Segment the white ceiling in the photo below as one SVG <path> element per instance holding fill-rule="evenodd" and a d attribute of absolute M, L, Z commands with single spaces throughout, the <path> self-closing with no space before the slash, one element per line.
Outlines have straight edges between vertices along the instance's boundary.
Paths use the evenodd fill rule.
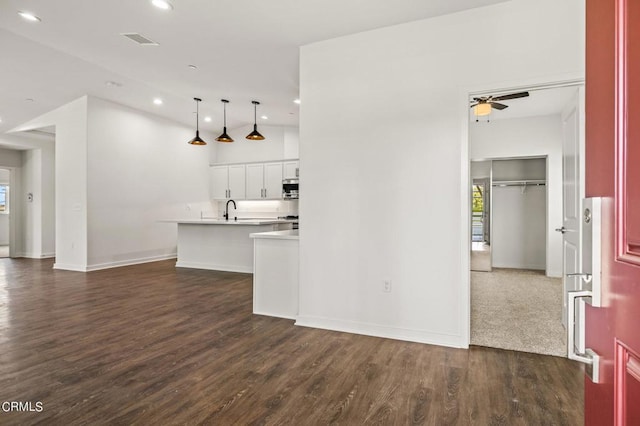
<path fill-rule="evenodd" d="M 191 125 L 195 125 L 193 96 L 203 98 L 200 108 L 201 128 L 216 132 L 221 129 L 222 113 L 221 98 L 230 99 L 227 114 L 229 128 L 251 123 L 253 119 L 252 99 L 260 100 L 258 115 L 268 115 L 268 120 L 257 119 L 263 124 L 297 126 L 299 107 L 292 102 L 298 95 L 298 48 L 308 43 L 501 2 L 505 0 L 330 0 L 173 0 L 173 11 L 163 11 L 153 6 L 149 0 L 0 0 L 0 50 L 2 54 L 0 70 L 0 134 L 85 94 L 90 94 Z M 130 32 L 139 33 L 157 42 L 160 46 L 140 46 L 119 34 Z M 16 13 L 20 10 L 30 12 L 41 18 L 41 22 L 27 22 Z M 155 97 L 163 98 L 163 106 L 152 105 Z M 122 87 L 108 87 L 106 81 L 118 82 Z M 208 115 L 214 120 L 204 124 L 202 118 Z M 197 70 L 189 69 L 190 64 L 197 65 Z"/>

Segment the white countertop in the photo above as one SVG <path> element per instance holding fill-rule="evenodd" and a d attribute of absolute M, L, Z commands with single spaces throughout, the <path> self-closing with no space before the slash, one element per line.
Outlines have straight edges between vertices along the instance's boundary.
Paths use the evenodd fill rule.
<path fill-rule="evenodd" d="M 278 219 L 244 219 L 240 218 L 236 220 L 232 219 L 228 220 L 215 218 L 204 218 L 202 219 L 187 219 L 165 220 L 161 222 L 167 222 L 181 224 L 213 225 L 225 225 L 227 226 L 232 225 L 236 226 L 243 225 L 253 226 L 286 223 L 292 223 L 296 220 Z"/>
<path fill-rule="evenodd" d="M 299 230 L 287 230 L 267 232 L 258 233 L 254 233 L 250 234 L 250 238 L 278 239 L 284 239 L 299 240 Z"/>

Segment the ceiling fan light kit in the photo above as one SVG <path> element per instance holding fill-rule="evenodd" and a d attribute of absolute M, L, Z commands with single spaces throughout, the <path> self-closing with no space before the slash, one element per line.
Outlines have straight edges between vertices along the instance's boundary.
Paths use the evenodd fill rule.
<path fill-rule="evenodd" d="M 529 92 L 519 92 L 495 97 L 493 95 L 478 97 L 474 97 L 470 107 L 473 108 L 474 114 L 477 117 L 490 115 L 493 109 L 504 110 L 509 106 L 498 102 L 514 99 L 521 98 L 529 96 Z M 477 118 L 476 121 L 480 121 Z"/>
<path fill-rule="evenodd" d="M 196 108 L 197 106 L 196 115 L 196 136 L 191 140 L 187 143 L 194 145 L 204 145 L 208 144 L 199 136 L 199 111 L 198 106 L 202 99 L 198 98 L 193 98 L 196 102 Z"/>
<path fill-rule="evenodd" d="M 226 121 L 226 104 L 230 102 L 229 101 L 225 99 L 220 99 L 223 104 L 223 111 L 224 116 L 223 129 L 223 133 L 215 139 L 217 140 L 215 141 L 221 142 L 230 143 L 235 141 L 227 134 Z"/>
<path fill-rule="evenodd" d="M 487 103 L 478 103 L 474 108 L 474 114 L 477 116 L 485 116 L 490 114 L 492 109 L 491 104 Z"/>
<path fill-rule="evenodd" d="M 258 132 L 257 127 L 257 106 L 261 103 L 257 101 L 251 101 L 254 106 L 254 125 L 253 130 L 250 134 L 246 136 L 246 139 L 251 140 L 263 140 L 266 138 Z"/>

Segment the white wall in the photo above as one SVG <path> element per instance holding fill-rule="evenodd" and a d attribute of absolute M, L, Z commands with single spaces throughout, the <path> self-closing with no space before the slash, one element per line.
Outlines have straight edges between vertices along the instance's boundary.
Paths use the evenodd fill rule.
<path fill-rule="evenodd" d="M 235 163 L 269 161 L 276 161 L 286 159 L 293 159 L 298 158 L 298 129 L 293 127 L 259 125 L 258 130 L 265 138 L 265 140 L 259 141 L 254 141 L 248 140 L 244 137 L 253 130 L 253 125 L 236 128 L 228 130 L 228 134 L 234 139 L 234 143 L 222 143 L 216 142 L 214 137 L 207 141 L 212 145 L 211 150 L 211 164 L 216 163 Z"/>
<path fill-rule="evenodd" d="M 9 214 L 4 213 L 0 213 L 0 245 L 9 245 Z M 7 169 L 0 169 L 0 184 L 10 184 L 10 171 Z"/>
<path fill-rule="evenodd" d="M 186 142 L 192 138 L 193 129 L 159 117 L 91 96 L 88 105 L 88 260 L 87 269 L 96 269 L 174 257 L 176 252 L 177 226 L 159 221 L 179 217 L 199 217 L 203 204 L 208 205 L 209 160 L 207 147 L 190 145 Z M 203 139 L 213 141 L 214 137 L 208 134 L 202 134 Z"/>
<path fill-rule="evenodd" d="M 84 271 L 87 264 L 87 108 L 88 96 L 84 96 L 36 118 L 12 130 L 17 132 L 51 126 L 55 126 L 55 246 L 56 261 L 53 268 Z"/>
<path fill-rule="evenodd" d="M 491 240 L 492 266 L 499 268 L 511 268 L 545 270 L 546 262 L 546 192 L 545 186 L 525 188 L 512 186 L 510 187 L 493 187 L 492 198 L 492 236 Z"/>
<path fill-rule="evenodd" d="M 301 168 L 300 297 L 298 324 L 452 346 L 467 346 L 469 329 L 468 214 L 467 96 L 470 91 L 583 76 L 584 68 L 584 8 L 581 0 L 553 1 L 514 0 L 493 6 L 353 35 L 304 46 L 301 50 L 301 81 L 300 156 Z M 384 279 L 392 280 L 392 293 L 382 293 Z"/>
<path fill-rule="evenodd" d="M 560 115 L 545 116 L 521 118 L 506 120 L 495 120 L 489 123 L 470 123 L 469 132 L 469 154 L 472 159 L 491 158 L 526 157 L 547 156 L 547 203 L 548 207 L 546 215 L 546 272 L 547 276 L 562 277 L 562 235 L 554 230 L 562 225 L 562 124 Z M 494 230 L 497 223 L 494 216 Z"/>
<path fill-rule="evenodd" d="M 53 257 L 55 253 L 55 179 L 54 154 L 55 146 L 54 141 L 42 144 L 43 148 L 37 149 L 25 150 L 22 171 L 22 190 L 19 195 L 19 199 L 23 206 L 22 212 L 23 248 L 19 255 L 24 257 L 35 258 Z M 32 194 L 32 201 L 29 200 L 27 194 Z"/>
<path fill-rule="evenodd" d="M 0 166 L 5 167 L 21 167 L 22 163 L 22 154 L 20 150 L 0 148 Z"/>
<path fill-rule="evenodd" d="M 201 211 L 212 208 L 208 198 L 208 178 L 209 150 L 185 143 L 192 138 L 193 129 L 149 114 L 96 98 L 85 96 L 30 121 L 15 129 L 20 131 L 54 125 L 56 129 L 55 154 L 55 231 L 56 259 L 55 268 L 82 271 L 142 262 L 176 256 L 176 224 L 159 223 L 160 219 L 200 217 Z M 203 132 L 203 139 L 212 140 L 214 136 Z M 50 173 L 45 167 L 43 174 Z"/>
<path fill-rule="evenodd" d="M 23 230 L 21 218 L 21 207 L 19 201 L 18 195 L 21 191 L 21 176 L 22 170 L 23 152 L 15 148 L 13 138 L 4 135 L 0 135 L 0 144 L 9 148 L 0 148 L 0 167 L 6 168 L 12 172 L 10 184 L 10 207 L 11 211 L 9 216 L 5 216 L 2 220 L 6 222 L 8 236 L 7 237 L 10 248 L 10 256 L 19 256 L 23 249 Z"/>
<path fill-rule="evenodd" d="M 491 172 L 492 166 L 491 161 L 472 161 L 470 165 L 470 175 L 472 179 L 489 178 L 491 177 Z"/>

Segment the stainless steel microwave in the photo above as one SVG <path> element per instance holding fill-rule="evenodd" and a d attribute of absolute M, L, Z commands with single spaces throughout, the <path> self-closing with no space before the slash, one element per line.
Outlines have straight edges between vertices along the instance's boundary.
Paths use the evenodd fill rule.
<path fill-rule="evenodd" d="M 299 178 L 291 178 L 289 179 L 283 179 L 283 199 L 295 199 L 299 198 Z"/>

